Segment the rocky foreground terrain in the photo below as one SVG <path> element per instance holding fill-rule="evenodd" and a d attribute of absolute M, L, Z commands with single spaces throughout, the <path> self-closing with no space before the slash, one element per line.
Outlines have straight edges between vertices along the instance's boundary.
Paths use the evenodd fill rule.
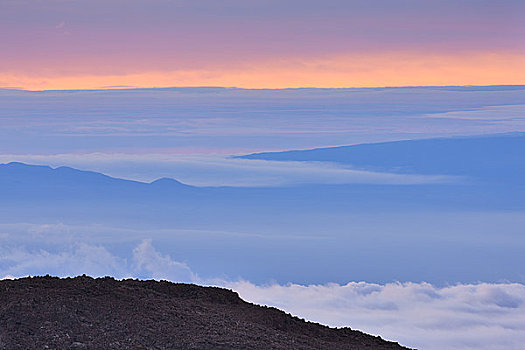
<path fill-rule="evenodd" d="M 95 279 L 84 276 L 73 278 L 39 277 L 0 281 L 0 349 L 260 349 L 407 349 L 397 344 L 347 328 L 336 329 L 305 321 L 273 308 L 259 306 L 245 302 L 234 292 L 219 288 L 165 282 L 130 280 L 117 281 L 111 278 Z"/>

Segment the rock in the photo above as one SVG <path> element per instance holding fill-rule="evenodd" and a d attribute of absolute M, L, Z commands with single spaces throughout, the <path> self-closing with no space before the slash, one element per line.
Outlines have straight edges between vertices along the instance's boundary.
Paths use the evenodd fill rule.
<path fill-rule="evenodd" d="M 70 349 L 247 349 L 305 349 L 361 349 L 394 350 L 407 349 L 397 344 L 347 328 L 336 329 L 302 320 L 271 307 L 262 307 L 245 302 L 234 292 L 220 288 L 165 282 L 130 280 L 117 281 L 109 277 L 96 279 L 86 276 L 62 279 L 48 276 L 0 281 L 0 349 Z"/>

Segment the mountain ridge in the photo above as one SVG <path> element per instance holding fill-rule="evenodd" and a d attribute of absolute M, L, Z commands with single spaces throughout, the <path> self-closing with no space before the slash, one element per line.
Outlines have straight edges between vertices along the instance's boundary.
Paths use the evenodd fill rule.
<path fill-rule="evenodd" d="M 49 276 L 0 281 L 0 350 L 38 348 L 69 349 L 250 349 L 354 349 L 400 350 L 406 348 L 398 344 L 348 328 L 332 328 L 300 319 L 275 308 L 255 305 L 242 300 L 236 292 L 216 287 L 207 287 L 163 281 L 115 280 L 109 277 L 95 279 L 85 276 L 61 279 Z"/>
<path fill-rule="evenodd" d="M 522 182 L 525 174 L 525 133 L 498 134 L 444 138 L 435 138 L 395 141 L 309 149 L 305 150 L 294 150 L 278 152 L 262 152 L 239 156 L 235 158 L 278 161 L 312 161 L 331 162 L 365 170 L 394 172 L 403 174 L 464 175 L 480 178 L 494 180 L 499 179 L 503 176 L 507 179 Z"/>
<path fill-rule="evenodd" d="M 176 185 L 186 187 L 195 187 L 183 183 L 175 179 L 163 177 L 150 182 L 145 182 L 134 180 L 125 179 L 104 174 L 99 172 L 87 170 L 82 170 L 67 166 L 52 167 L 48 165 L 31 164 L 19 162 L 0 163 L 0 176 L 4 175 L 0 179 L 4 180 L 8 177 L 2 170 L 10 172 L 10 176 L 18 175 L 30 172 L 34 175 L 47 176 L 60 176 L 71 175 L 81 179 L 98 180 L 104 182 L 109 182 L 120 181 L 138 185 L 150 185 L 169 181 L 171 185 Z M 15 171 L 19 169 L 19 173 Z M 40 172 L 37 175 L 36 172 Z"/>

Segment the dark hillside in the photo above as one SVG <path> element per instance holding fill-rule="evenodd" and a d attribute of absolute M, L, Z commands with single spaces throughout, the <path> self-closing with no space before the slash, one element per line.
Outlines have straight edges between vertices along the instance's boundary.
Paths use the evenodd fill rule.
<path fill-rule="evenodd" d="M 336 329 L 305 321 L 273 308 L 257 306 L 244 301 L 234 292 L 219 288 L 164 282 L 129 280 L 117 281 L 111 278 L 94 279 L 86 276 L 66 279 L 42 277 L 0 281 L 0 349 L 325 349 L 405 349 L 397 344 L 347 328 Z"/>

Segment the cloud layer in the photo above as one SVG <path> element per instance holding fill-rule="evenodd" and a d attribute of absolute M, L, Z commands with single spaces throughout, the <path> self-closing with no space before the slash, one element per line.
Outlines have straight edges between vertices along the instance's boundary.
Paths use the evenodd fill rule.
<path fill-rule="evenodd" d="M 45 164 L 53 167 L 68 166 L 78 169 L 100 172 L 113 177 L 146 182 L 151 182 L 161 178 L 173 178 L 185 184 L 196 186 L 230 186 L 234 187 L 265 186 L 278 186 L 312 184 L 427 184 L 460 182 L 461 178 L 444 175 L 406 175 L 390 173 L 359 170 L 348 167 L 326 162 L 289 162 L 237 159 L 221 156 L 195 156 L 151 154 L 143 155 L 115 154 L 98 154 L 79 155 L 69 154 L 42 156 L 38 155 L 0 155 L 0 164 L 15 161 L 40 165 Z"/>
<path fill-rule="evenodd" d="M 320 285 L 278 284 L 257 285 L 246 281 L 235 281 L 220 279 L 201 279 L 187 265 L 157 251 L 150 240 L 143 240 L 132 251 L 130 259 L 115 255 L 102 245 L 86 244 L 72 244 L 59 250 L 33 249 L 23 245 L 13 246 L 2 246 L 0 250 L 0 275 L 9 278 L 33 275 L 51 274 L 62 276 L 73 276 L 86 273 L 95 276 L 111 275 L 120 278 L 133 277 L 163 279 L 179 282 L 192 282 L 205 285 L 216 285 L 235 290 L 247 301 L 277 307 L 300 317 L 332 326 L 348 326 L 414 347 L 431 350 L 449 349 L 476 350 L 518 349 L 525 341 L 525 290 L 524 284 L 510 283 L 489 284 L 485 283 L 456 285 L 439 287 L 426 283 L 399 283 L 379 284 L 363 282 L 351 282 L 343 285 L 332 283 Z"/>
<path fill-rule="evenodd" d="M 151 278 L 159 280 L 163 279 L 172 281 L 191 282 L 199 281 L 197 277 L 186 264 L 172 260 L 169 255 L 163 255 L 154 249 L 151 240 L 146 239 L 133 249 L 130 259 L 116 255 L 102 245 L 82 243 L 75 243 L 43 249 L 31 248 L 26 245 L 4 246 L 0 249 L 0 275 L 8 277 L 14 276 L 19 277 L 31 275 L 41 275 L 50 274 L 60 276 L 74 276 L 84 274 L 100 277 L 105 276 L 113 276 L 118 278 L 135 277 Z"/>
<path fill-rule="evenodd" d="M 525 286 L 521 284 L 461 284 L 444 287 L 438 287 L 425 283 L 397 283 L 381 285 L 363 282 L 351 282 L 345 285 L 334 284 L 305 286 L 296 284 L 259 286 L 246 282 L 231 282 L 224 285 L 237 291 L 244 299 L 260 304 L 275 306 L 306 319 L 335 326 L 348 326 L 398 341 L 405 345 L 426 350 L 453 349 L 519 349 L 525 341 Z"/>
<path fill-rule="evenodd" d="M 0 104 L 2 108 L 0 135 L 0 148 L 3 154 L 82 154 L 101 153 L 146 155 L 201 154 L 241 154 L 276 150 L 301 149 L 408 139 L 525 131 L 524 86 L 504 87 L 354 89 L 313 89 L 253 90 L 214 88 L 189 88 L 59 92 L 29 92 L 0 89 Z"/>

